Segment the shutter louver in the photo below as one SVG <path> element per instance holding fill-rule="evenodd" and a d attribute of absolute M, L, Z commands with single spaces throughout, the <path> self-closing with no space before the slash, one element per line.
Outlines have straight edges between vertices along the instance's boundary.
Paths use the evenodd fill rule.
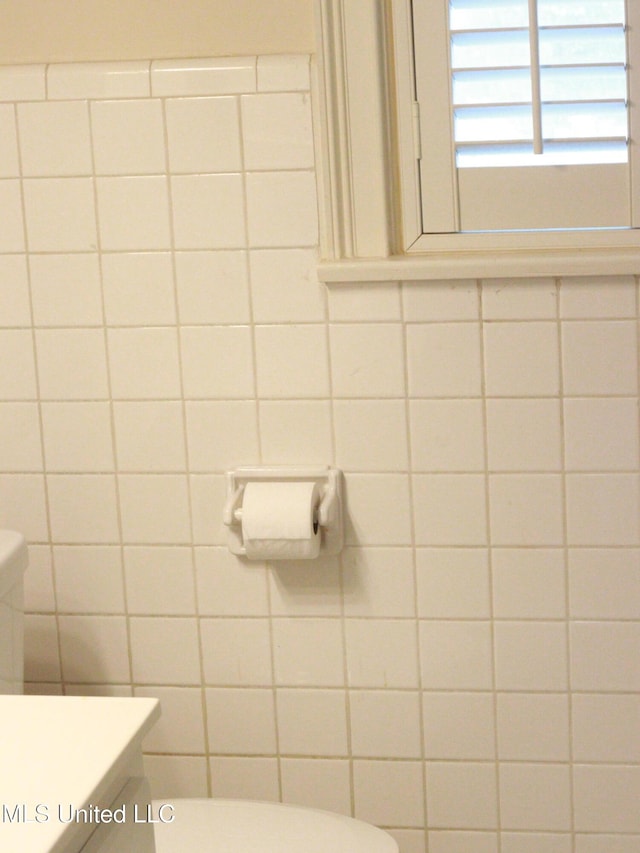
<path fill-rule="evenodd" d="M 627 163 L 628 132 L 625 21 L 624 0 L 450 0 L 449 13 L 453 124 L 457 168 L 616 163 Z"/>

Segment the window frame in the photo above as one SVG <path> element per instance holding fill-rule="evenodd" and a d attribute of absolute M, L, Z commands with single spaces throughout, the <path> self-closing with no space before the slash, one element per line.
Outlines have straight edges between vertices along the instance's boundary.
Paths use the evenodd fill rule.
<path fill-rule="evenodd" d="M 640 274 L 640 229 L 422 235 L 416 159 L 413 154 L 415 118 L 412 89 L 412 40 L 408 0 L 315 0 L 317 44 L 316 67 L 316 118 L 321 258 L 318 269 L 320 279 L 328 283 L 378 282 L 441 279 Z M 640 139 L 640 115 L 632 113 L 631 134 Z M 427 157 L 428 140 L 422 140 L 422 154 Z M 640 207 L 640 195 L 637 188 L 632 199 Z"/>

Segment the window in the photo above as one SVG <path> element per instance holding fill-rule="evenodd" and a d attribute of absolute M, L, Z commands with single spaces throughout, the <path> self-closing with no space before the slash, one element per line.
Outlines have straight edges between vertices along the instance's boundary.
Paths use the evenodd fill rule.
<path fill-rule="evenodd" d="M 640 138 L 640 124 L 632 106 L 640 101 L 640 73 L 634 59 L 640 56 L 640 3 L 633 0 L 446 0 L 315 0 L 318 26 L 319 160 L 323 259 L 318 273 L 324 281 L 384 281 L 439 278 L 640 273 L 640 160 L 635 140 Z"/>
<path fill-rule="evenodd" d="M 632 226 L 628 107 L 625 0 L 450 0 L 446 2 L 415 0 L 411 3 L 415 73 L 415 96 L 419 111 L 419 131 L 430 139 L 420 163 L 423 227 L 425 233 L 533 229 L 615 228 Z"/>

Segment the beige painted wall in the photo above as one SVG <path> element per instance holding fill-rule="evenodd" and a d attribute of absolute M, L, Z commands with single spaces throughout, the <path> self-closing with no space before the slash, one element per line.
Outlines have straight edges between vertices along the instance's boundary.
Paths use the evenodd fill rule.
<path fill-rule="evenodd" d="M 8 64 L 239 55 L 278 53 L 309 53 L 313 51 L 312 0 L 0 0 L 0 64 Z"/>

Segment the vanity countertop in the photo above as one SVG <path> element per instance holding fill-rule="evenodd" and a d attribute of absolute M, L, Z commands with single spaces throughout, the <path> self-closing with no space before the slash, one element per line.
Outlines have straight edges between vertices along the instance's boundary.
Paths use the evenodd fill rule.
<path fill-rule="evenodd" d="M 160 715 L 159 701 L 148 698 L 85 697 L 1 695 L 0 700 L 0 850 L 24 853 L 59 853 L 72 849 L 77 837 L 79 850 L 89 831 L 102 821 L 97 809 L 104 809 L 112 803 L 126 781 L 129 767 L 141 751 L 141 740 Z M 76 820 L 78 809 L 85 809 L 90 820 Z"/>

